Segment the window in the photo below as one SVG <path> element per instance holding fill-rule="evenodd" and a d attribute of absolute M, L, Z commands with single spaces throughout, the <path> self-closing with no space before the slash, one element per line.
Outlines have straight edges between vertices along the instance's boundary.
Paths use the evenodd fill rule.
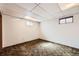
<path fill-rule="evenodd" d="M 65 19 L 61 19 L 60 21 L 60 25 L 61 24 L 65 23 Z"/>
<path fill-rule="evenodd" d="M 72 23 L 73 21 L 73 16 L 69 16 L 69 17 L 60 18 L 59 20 L 59 24 L 63 24 Z"/>
<path fill-rule="evenodd" d="M 72 18 L 66 18 L 66 23 L 72 23 Z"/>
<path fill-rule="evenodd" d="M 30 21 L 26 21 L 26 23 L 28 26 L 32 26 L 34 24 Z"/>

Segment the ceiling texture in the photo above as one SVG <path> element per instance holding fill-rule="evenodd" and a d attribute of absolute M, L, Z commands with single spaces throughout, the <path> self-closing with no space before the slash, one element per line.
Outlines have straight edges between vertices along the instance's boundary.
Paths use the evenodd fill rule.
<path fill-rule="evenodd" d="M 79 13 L 79 4 L 77 3 L 4 3 L 0 4 L 0 12 L 3 14 L 16 17 L 21 18 L 27 19 L 24 17 L 29 16 L 37 20 L 34 21 L 42 22 L 41 21 L 53 19 L 51 20 L 56 19 L 58 19 L 62 17 L 71 16 L 74 14 L 75 14 Z"/>

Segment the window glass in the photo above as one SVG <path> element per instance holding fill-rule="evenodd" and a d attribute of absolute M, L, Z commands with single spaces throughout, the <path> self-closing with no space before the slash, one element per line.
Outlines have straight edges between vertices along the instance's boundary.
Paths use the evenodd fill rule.
<path fill-rule="evenodd" d="M 60 21 L 60 25 L 61 24 L 65 23 L 65 19 L 61 19 Z"/>
<path fill-rule="evenodd" d="M 34 24 L 30 21 L 28 21 L 25 23 L 29 26 L 32 26 Z"/>
<path fill-rule="evenodd" d="M 72 18 L 67 18 L 66 21 L 66 23 L 71 23 L 72 22 Z"/>
<path fill-rule="evenodd" d="M 69 17 L 60 18 L 59 20 L 59 24 L 61 24 L 72 23 L 73 21 L 73 16 L 69 16 Z"/>

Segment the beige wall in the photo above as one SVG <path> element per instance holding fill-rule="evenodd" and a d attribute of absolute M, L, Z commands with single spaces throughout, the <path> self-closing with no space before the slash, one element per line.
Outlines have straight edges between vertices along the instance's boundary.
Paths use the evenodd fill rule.
<path fill-rule="evenodd" d="M 3 40 L 2 38 L 3 43 L 3 47 L 5 47 L 13 45 L 20 43 L 21 43 L 35 39 L 40 38 L 40 26 L 39 28 L 40 24 L 37 22 L 33 22 L 33 24 L 34 25 L 30 26 L 27 25 L 25 20 L 19 20 L 15 18 L 9 17 L 11 16 L 2 15 L 2 25 L 3 29 L 2 27 L 3 31 Z"/>
<path fill-rule="evenodd" d="M 70 46 L 77 48 L 79 48 L 79 14 L 75 14 L 77 15 L 72 15 L 75 17 L 73 19 L 74 23 L 68 24 L 57 24 L 59 23 L 58 19 L 54 19 L 45 21 L 41 23 L 41 29 L 43 33 L 44 37 L 45 35 L 46 40 L 47 40 L 58 43 Z"/>
<path fill-rule="evenodd" d="M 2 39 L 3 43 L 3 47 L 5 47 L 13 45 L 20 43 L 21 43 L 35 39 L 40 38 L 41 38 L 54 42 L 70 46 L 77 48 L 79 48 L 79 14 L 73 15 L 74 16 L 73 20 L 74 18 L 74 23 L 68 24 L 58 24 L 58 19 L 54 20 L 49 20 L 45 21 L 40 24 L 36 22 L 35 23 L 34 21 L 32 26 L 29 26 L 27 25 L 25 20 L 19 20 L 15 18 L 9 17 L 11 16 L 1 15 L 3 16 L 2 19 L 2 26 L 3 32 L 2 30 L 3 34 L 1 35 L 3 35 Z M 41 35 L 42 33 L 43 35 L 44 36 Z M 41 32 L 40 30 L 41 28 Z"/>

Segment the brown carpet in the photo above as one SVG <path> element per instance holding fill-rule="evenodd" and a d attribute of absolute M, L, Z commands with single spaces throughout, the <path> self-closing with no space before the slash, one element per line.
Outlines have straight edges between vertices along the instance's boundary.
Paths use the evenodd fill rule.
<path fill-rule="evenodd" d="M 0 51 L 0 55 L 3 56 L 79 56 L 79 49 L 77 49 L 69 47 L 62 45 L 54 43 L 51 43 L 51 42 L 39 39 L 35 40 L 32 41 L 28 42 L 27 42 L 13 46 L 5 48 L 1 50 Z"/>

